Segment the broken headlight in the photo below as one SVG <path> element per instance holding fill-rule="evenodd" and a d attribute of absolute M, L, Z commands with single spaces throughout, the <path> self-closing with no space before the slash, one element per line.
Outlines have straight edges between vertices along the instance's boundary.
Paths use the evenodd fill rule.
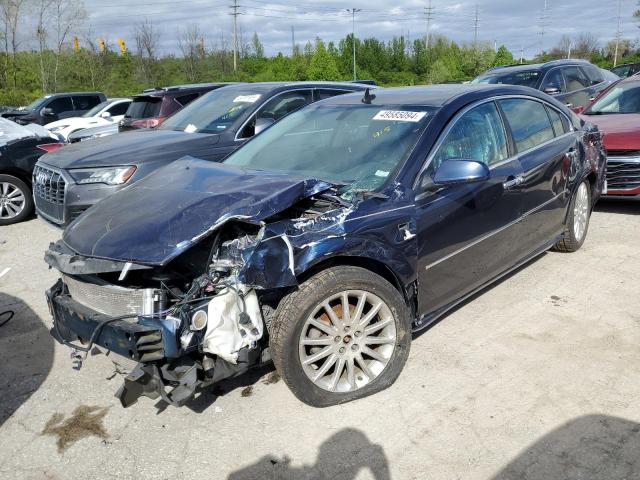
<path fill-rule="evenodd" d="M 69 172 L 74 180 L 78 184 L 92 184 L 101 183 L 109 185 L 118 185 L 126 183 L 129 180 L 136 170 L 136 166 L 124 166 L 120 167 L 94 168 L 69 170 Z"/>

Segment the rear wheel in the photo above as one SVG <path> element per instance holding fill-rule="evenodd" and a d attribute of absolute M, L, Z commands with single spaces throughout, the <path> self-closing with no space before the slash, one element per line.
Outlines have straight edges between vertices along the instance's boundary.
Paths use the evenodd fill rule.
<path fill-rule="evenodd" d="M 409 311 L 401 295 L 390 283 L 370 271 L 358 267 L 345 266 L 328 268 L 301 284 L 299 289 L 283 298 L 275 312 L 270 333 L 271 352 L 276 368 L 289 387 L 298 398 L 309 405 L 323 407 L 351 401 L 374 393 L 390 386 L 399 375 L 408 357 L 411 339 Z"/>
<path fill-rule="evenodd" d="M 16 177 L 10 175 L 0 174 L 0 226 L 14 224 L 22 221 L 32 214 L 34 206 L 30 188 L 21 180 Z"/>
<path fill-rule="evenodd" d="M 590 185 L 588 181 L 584 180 L 578 187 L 572 198 L 562 240 L 554 246 L 554 250 L 565 252 L 576 252 L 582 245 L 586 237 L 588 229 L 591 211 L 591 202 Z"/>

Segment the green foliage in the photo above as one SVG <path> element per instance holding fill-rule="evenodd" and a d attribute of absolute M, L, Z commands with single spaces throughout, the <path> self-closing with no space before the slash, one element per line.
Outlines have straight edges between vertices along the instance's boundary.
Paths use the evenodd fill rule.
<path fill-rule="evenodd" d="M 511 52 L 503 45 L 498 48 L 498 49 L 494 58 L 493 65 L 494 66 L 508 65 L 516 62 Z"/>
<path fill-rule="evenodd" d="M 316 40 L 315 51 L 312 56 L 310 62 L 307 75 L 310 80 L 335 80 L 339 78 L 339 74 L 335 59 L 330 55 L 326 48 L 324 43 L 318 37 Z"/>

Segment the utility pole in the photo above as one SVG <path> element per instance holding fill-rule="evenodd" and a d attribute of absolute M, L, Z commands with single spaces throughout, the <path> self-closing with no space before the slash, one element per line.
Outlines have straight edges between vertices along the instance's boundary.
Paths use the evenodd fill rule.
<path fill-rule="evenodd" d="M 291 31 L 292 49 L 292 56 L 294 55 L 295 51 L 295 29 L 293 25 L 291 27 Z"/>
<path fill-rule="evenodd" d="M 479 9 L 478 4 L 476 4 L 474 22 L 474 41 L 473 39 L 474 50 L 477 49 L 478 36 L 479 22 Z"/>
<path fill-rule="evenodd" d="M 519 63 L 522 64 L 523 64 L 524 58 L 524 48 L 525 47 L 521 46 L 520 53 L 520 58 Z"/>
<path fill-rule="evenodd" d="M 358 8 L 352 8 L 350 9 L 344 9 L 348 12 L 352 14 L 352 35 L 353 57 L 353 80 L 355 81 L 357 80 L 356 67 L 356 51 L 355 28 L 355 14 L 362 10 Z"/>
<path fill-rule="evenodd" d="M 240 7 L 237 0 L 233 0 L 233 5 L 229 7 L 234 11 L 230 14 L 234 17 L 233 20 L 233 66 L 234 72 L 237 71 L 238 44 L 237 37 L 237 18 L 241 13 L 237 12 Z"/>
<path fill-rule="evenodd" d="M 614 61 L 613 66 L 615 67 L 617 64 L 618 55 L 619 51 L 619 46 L 621 38 L 622 32 L 622 21 L 621 14 L 622 0 L 618 0 L 618 9 L 617 26 L 616 39 L 614 57 Z"/>
<path fill-rule="evenodd" d="M 430 47 L 430 29 L 431 21 L 433 17 L 434 13 L 434 8 L 432 5 L 432 0 L 428 0 L 428 7 L 424 7 L 424 10 L 426 18 L 426 34 L 425 43 L 427 51 Z"/>
<path fill-rule="evenodd" d="M 544 41 L 545 29 L 548 24 L 547 22 L 548 18 L 547 12 L 548 4 L 547 0 L 545 0 L 544 3 L 543 11 L 540 18 L 540 33 L 539 31 L 540 39 L 540 53 L 542 53 L 544 48 Z"/>

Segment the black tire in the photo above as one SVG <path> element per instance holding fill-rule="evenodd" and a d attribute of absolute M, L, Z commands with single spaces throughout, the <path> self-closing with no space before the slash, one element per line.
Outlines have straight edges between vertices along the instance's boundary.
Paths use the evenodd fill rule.
<path fill-rule="evenodd" d="M 583 180 L 574 193 L 570 203 L 562 240 L 555 244 L 552 250 L 562 252 L 574 252 L 580 249 L 584 242 L 587 235 L 592 205 L 590 184 L 588 180 Z M 586 189 L 587 203 L 586 225 L 584 226 L 584 230 L 580 238 L 577 238 L 574 230 L 575 210 L 575 204 L 582 185 L 584 185 Z"/>
<path fill-rule="evenodd" d="M 276 369 L 296 397 L 308 405 L 319 407 L 325 407 L 347 402 L 367 396 L 389 387 L 398 377 L 408 357 L 411 343 L 411 317 L 410 312 L 401 294 L 385 279 L 365 269 L 351 266 L 339 266 L 326 269 L 303 282 L 297 290 L 287 295 L 280 301 L 273 317 L 270 334 L 270 350 Z M 316 385 L 307 375 L 303 369 L 299 353 L 300 337 L 307 318 L 321 302 L 333 295 L 339 294 L 346 290 L 358 290 L 375 295 L 385 304 L 393 319 L 395 326 L 395 345 L 386 365 L 369 383 L 352 391 L 344 392 L 331 392 Z"/>
<path fill-rule="evenodd" d="M 23 210 L 12 218 L 0 218 L 0 226 L 5 226 L 21 222 L 33 214 L 34 209 L 34 205 L 31 188 L 28 185 L 18 178 L 11 175 L 0 174 L 0 183 L 7 183 L 20 190 L 24 196 L 25 201 Z M 0 190 L 0 196 L 3 194 Z"/>

